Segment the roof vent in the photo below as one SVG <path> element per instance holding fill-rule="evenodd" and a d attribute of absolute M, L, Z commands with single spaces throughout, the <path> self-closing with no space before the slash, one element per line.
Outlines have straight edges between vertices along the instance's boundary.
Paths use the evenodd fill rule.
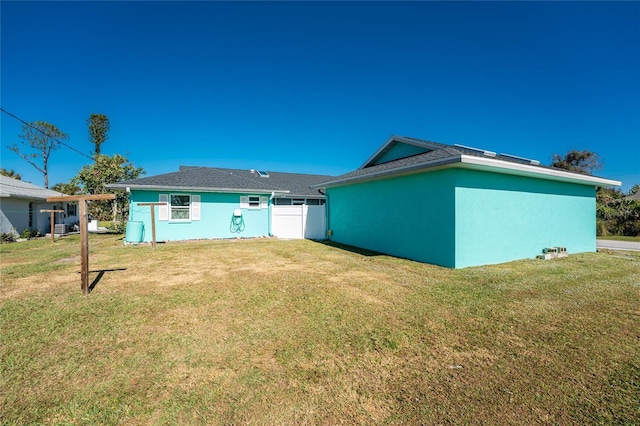
<path fill-rule="evenodd" d="M 523 161 L 527 162 L 532 165 L 539 165 L 540 163 L 540 161 L 523 157 L 518 156 L 504 153 L 502 153 L 499 155 L 506 157 Z"/>
<path fill-rule="evenodd" d="M 478 148 L 463 145 L 459 144 L 454 144 L 455 147 L 463 148 L 481 153 L 485 156 L 489 157 L 493 157 L 492 158 L 496 156 L 496 152 L 486 150 Z"/>
<path fill-rule="evenodd" d="M 257 172 L 260 177 L 268 178 L 269 176 L 268 172 L 260 170 L 257 171 Z"/>

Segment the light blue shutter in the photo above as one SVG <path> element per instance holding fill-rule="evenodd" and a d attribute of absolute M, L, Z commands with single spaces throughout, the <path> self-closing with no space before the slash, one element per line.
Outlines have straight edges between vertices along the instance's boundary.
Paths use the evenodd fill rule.
<path fill-rule="evenodd" d="M 240 196 L 240 208 L 249 208 L 249 197 L 247 196 Z"/>

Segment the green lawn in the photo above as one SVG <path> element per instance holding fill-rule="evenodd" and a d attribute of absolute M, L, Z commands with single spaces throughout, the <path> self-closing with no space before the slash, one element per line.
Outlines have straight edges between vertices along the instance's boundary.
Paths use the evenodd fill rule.
<path fill-rule="evenodd" d="M 80 292 L 78 236 L 0 245 L 1 272 L 0 301 L 0 424 L 294 424 L 640 424 L 640 252 L 604 252 L 583 254 L 550 261 L 528 260 L 499 265 L 453 270 L 308 241 L 234 240 L 159 244 L 155 252 L 148 246 L 123 246 L 120 235 L 91 235 L 91 271 L 91 280 L 101 276 L 89 297 Z"/>

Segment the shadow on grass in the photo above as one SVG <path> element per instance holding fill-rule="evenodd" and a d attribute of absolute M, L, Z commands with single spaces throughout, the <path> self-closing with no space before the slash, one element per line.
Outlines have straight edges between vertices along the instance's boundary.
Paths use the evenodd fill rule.
<path fill-rule="evenodd" d="M 98 272 L 98 274 L 91 283 L 88 288 L 89 293 L 92 292 L 104 275 L 106 271 L 107 272 L 124 271 L 128 269 L 126 268 L 115 268 L 111 269 L 95 270 L 89 271 L 89 273 L 93 273 Z"/>
<path fill-rule="evenodd" d="M 352 246 L 340 243 L 335 242 L 330 240 L 313 240 L 317 243 L 347 251 L 369 257 L 385 255 L 385 254 L 378 252 L 362 248 Z"/>

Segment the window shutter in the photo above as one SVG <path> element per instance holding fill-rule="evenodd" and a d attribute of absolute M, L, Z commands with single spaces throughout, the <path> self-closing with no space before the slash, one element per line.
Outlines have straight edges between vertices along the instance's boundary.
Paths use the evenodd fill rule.
<path fill-rule="evenodd" d="M 268 197 L 264 196 L 260 198 L 261 202 L 261 208 L 268 208 Z"/>
<path fill-rule="evenodd" d="M 249 197 L 247 196 L 240 196 L 240 207 L 243 208 L 249 208 Z"/>
<path fill-rule="evenodd" d="M 192 195 L 191 200 L 191 212 L 192 220 L 200 220 L 201 212 L 201 196 L 199 195 Z"/>
<path fill-rule="evenodd" d="M 158 206 L 159 208 L 158 220 L 161 221 L 167 221 L 168 219 L 169 206 L 168 205 L 168 194 L 159 194 L 159 202 L 163 202 L 167 204 Z"/>

